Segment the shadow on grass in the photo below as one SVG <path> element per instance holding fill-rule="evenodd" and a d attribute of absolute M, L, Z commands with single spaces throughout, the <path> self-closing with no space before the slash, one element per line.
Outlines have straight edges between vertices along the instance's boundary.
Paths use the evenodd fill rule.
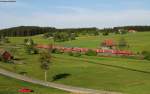
<path fill-rule="evenodd" d="M 139 70 L 125 67 L 114 65 L 105 64 L 101 63 L 91 62 L 92 61 L 88 62 L 91 63 L 105 66 L 117 68 L 127 70 L 138 72 L 143 73 L 150 74 L 150 72 L 148 71 Z"/>
<path fill-rule="evenodd" d="M 54 76 L 52 81 L 56 81 L 62 79 L 64 79 L 70 76 L 71 76 L 71 74 L 65 73 L 61 74 L 58 74 Z"/>
<path fill-rule="evenodd" d="M 16 57 L 12 59 L 18 61 L 24 60 L 27 58 L 20 58 Z"/>

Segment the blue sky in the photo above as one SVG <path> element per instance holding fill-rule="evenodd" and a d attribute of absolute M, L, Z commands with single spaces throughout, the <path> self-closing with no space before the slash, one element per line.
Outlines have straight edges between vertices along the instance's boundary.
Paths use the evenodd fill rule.
<path fill-rule="evenodd" d="M 117 26 L 128 25 L 150 25 L 150 16 L 149 18 L 150 12 L 150 8 L 149 3 L 150 5 L 150 0 L 15 0 L 18 2 L 14 3 L 4 3 L 0 2 L 0 28 L 4 28 L 9 27 L 24 25 L 37 26 L 51 26 L 59 28 L 84 27 L 96 27 L 100 28 Z"/>

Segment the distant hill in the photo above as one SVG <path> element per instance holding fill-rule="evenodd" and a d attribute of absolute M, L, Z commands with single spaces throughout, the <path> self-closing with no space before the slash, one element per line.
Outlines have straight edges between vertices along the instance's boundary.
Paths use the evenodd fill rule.
<path fill-rule="evenodd" d="M 16 27 L 5 29 L 0 30 L 0 35 L 3 36 L 31 36 L 39 34 L 42 34 L 56 30 L 54 27 L 44 27 L 30 26 L 18 26 L 20 27 Z"/>
<path fill-rule="evenodd" d="M 118 32 L 119 29 L 131 30 L 135 30 L 139 32 L 150 31 L 150 26 L 127 26 L 117 27 L 109 28 L 99 29 L 95 27 L 85 28 L 71 28 L 59 29 L 52 27 L 46 27 L 30 26 L 21 26 L 17 27 L 14 27 L 0 30 L 0 36 L 14 36 L 12 37 L 21 36 L 31 36 L 41 34 L 50 33 L 48 34 L 53 34 L 55 32 L 63 32 L 74 33 L 83 34 L 87 33 L 91 34 L 89 33 L 93 33 L 97 34 L 97 32 Z"/>
<path fill-rule="evenodd" d="M 114 30 L 119 29 L 131 30 L 135 30 L 140 32 L 149 31 L 150 31 L 150 26 L 123 26 L 121 27 L 115 27 L 113 28 Z"/>
<path fill-rule="evenodd" d="M 91 27 L 93 28 L 71 28 L 61 29 L 57 29 L 53 27 L 45 27 L 31 26 L 18 26 L 20 27 L 16 27 L 4 29 L 0 30 L 0 36 L 14 36 L 12 37 L 21 36 L 31 36 L 35 35 L 48 33 L 52 34 L 56 32 L 68 32 L 72 33 L 79 32 L 77 33 L 86 32 L 84 31 L 89 32 L 96 31 L 99 29 L 95 28 Z"/>

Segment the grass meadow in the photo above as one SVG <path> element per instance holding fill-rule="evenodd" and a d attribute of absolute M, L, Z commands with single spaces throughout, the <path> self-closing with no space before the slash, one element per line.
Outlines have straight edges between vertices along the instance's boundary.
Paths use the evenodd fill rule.
<path fill-rule="evenodd" d="M 53 62 L 48 72 L 48 81 L 52 81 L 52 82 L 75 86 L 94 89 L 101 90 L 115 91 L 122 92 L 128 94 L 149 94 L 150 90 L 149 91 L 150 85 L 150 61 L 144 60 L 139 60 L 126 58 L 116 57 L 101 57 L 87 56 L 75 57 L 69 56 L 65 54 L 53 54 L 52 62 Z M 108 36 L 82 36 L 77 39 L 77 40 L 67 42 L 57 43 L 54 44 L 77 47 L 94 48 L 99 48 L 101 42 L 106 39 L 113 39 L 117 41 L 122 37 L 126 37 L 125 38 L 128 42 L 130 46 L 129 50 L 131 50 L 135 52 L 140 52 L 144 50 L 146 50 L 150 51 L 149 47 L 150 45 L 150 33 L 146 32 L 142 32 L 140 33 L 130 33 L 125 35 L 121 35 L 111 34 Z M 25 64 L 18 64 L 0 63 L 0 67 L 4 68 L 8 70 L 13 71 L 17 73 L 26 72 L 27 74 L 25 75 L 43 80 L 44 80 L 44 74 L 43 70 L 40 69 L 39 55 L 30 55 L 26 54 L 24 48 L 22 47 L 19 49 L 17 49 L 16 56 L 17 56 L 22 59 L 18 62 L 22 62 Z M 44 92 L 44 91 L 48 92 L 47 88 L 42 87 L 42 89 L 37 89 L 42 86 L 39 86 L 33 85 L 26 83 L 14 80 L 15 79 L 10 79 L 10 83 L 9 82 L 8 78 L 0 76 L 0 80 L 2 83 L 4 79 L 6 83 L 3 83 L 3 86 L 10 86 L 8 85 L 14 82 L 15 86 L 22 85 L 29 86 L 40 92 Z M 41 37 L 41 35 L 37 36 L 32 37 L 35 42 L 39 44 L 44 44 L 55 43 L 51 40 L 45 39 Z M 18 37 L 14 38 L 10 38 L 11 43 L 4 47 L 8 47 L 8 45 L 20 45 L 18 46 L 19 48 L 21 43 L 22 44 L 25 37 Z M 61 91 L 50 89 L 50 92 L 55 91 L 56 91 L 56 93 L 60 94 Z M 54 80 L 55 75 L 61 75 L 60 78 Z M 19 82 L 20 83 L 15 83 L 15 82 Z M 11 87 L 9 90 L 11 91 Z M 12 90 L 12 92 L 16 92 L 14 91 Z M 38 93 L 41 94 L 43 93 Z"/>

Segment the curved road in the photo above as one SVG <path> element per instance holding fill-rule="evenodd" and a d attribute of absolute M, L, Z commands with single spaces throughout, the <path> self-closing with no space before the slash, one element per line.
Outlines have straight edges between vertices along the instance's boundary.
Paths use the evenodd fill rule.
<path fill-rule="evenodd" d="M 4 75 L 5 76 L 6 76 L 20 80 L 27 82 L 28 82 L 40 85 L 54 88 L 70 92 L 78 93 L 85 94 L 123 94 L 121 93 L 114 92 L 102 91 L 91 89 L 82 88 L 70 86 L 59 84 L 54 83 L 50 82 L 46 82 L 41 80 L 35 79 L 25 76 L 20 75 L 16 73 L 11 72 L 0 68 L 0 74 Z"/>

